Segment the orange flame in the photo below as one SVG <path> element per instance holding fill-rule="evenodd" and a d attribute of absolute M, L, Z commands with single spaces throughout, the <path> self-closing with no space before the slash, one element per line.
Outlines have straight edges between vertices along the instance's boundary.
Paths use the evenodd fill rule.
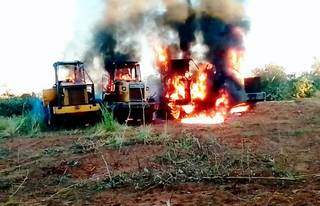
<path fill-rule="evenodd" d="M 181 122 L 185 124 L 220 124 L 224 122 L 226 118 L 226 117 L 230 112 L 230 114 L 241 113 L 245 112 L 249 110 L 249 105 L 245 103 L 240 104 L 233 107 L 229 110 L 229 97 L 226 91 L 222 90 L 221 89 L 219 98 L 216 100 L 215 107 L 209 114 L 204 112 L 201 113 L 196 115 L 192 115 L 188 117 L 182 119 Z M 194 111 L 194 106 L 193 109 Z"/>
<path fill-rule="evenodd" d="M 244 85 L 244 77 L 241 72 L 241 69 L 244 58 L 244 53 L 243 49 L 232 48 L 228 50 L 227 57 L 227 66 L 229 74 L 229 75 L 234 76 L 241 85 Z"/>
<path fill-rule="evenodd" d="M 197 115 L 192 116 L 185 118 L 182 119 L 181 122 L 187 124 L 219 124 L 224 122 L 227 114 L 227 110 L 229 106 L 229 102 L 227 93 L 223 90 L 220 91 L 220 95 L 217 99 L 215 105 L 217 111 L 216 112 L 213 108 L 212 110 L 209 114 L 205 113 L 201 113 Z"/>
<path fill-rule="evenodd" d="M 212 115 L 208 115 L 204 113 L 198 115 L 193 116 L 195 117 L 185 118 L 180 121 L 185 124 L 220 124 L 224 122 L 225 121 L 225 117 L 222 113 L 218 112 Z"/>
<path fill-rule="evenodd" d="M 208 92 L 212 86 L 213 82 L 208 81 L 214 74 L 214 66 L 210 64 L 206 64 L 198 65 L 196 69 L 191 70 L 191 68 L 183 74 L 169 71 L 171 54 L 169 49 L 158 44 L 155 48 L 156 55 L 156 63 L 160 70 L 162 77 L 163 85 L 165 89 L 163 94 L 167 102 L 167 106 L 170 108 L 172 117 L 179 120 L 185 124 L 220 124 L 224 122 L 228 114 L 242 113 L 248 110 L 249 106 L 246 104 L 241 104 L 234 107 L 230 106 L 231 100 L 229 94 L 224 90 L 219 90 L 219 96 L 215 99 L 209 99 L 211 94 Z M 241 65 L 243 61 L 244 51 L 242 48 L 230 48 L 227 52 L 226 58 L 228 75 L 234 77 L 239 84 L 244 85 L 244 79 L 241 73 Z M 241 34 L 242 30 L 235 30 L 239 35 L 239 39 Z M 212 105 L 212 108 L 208 108 L 208 105 Z"/>
<path fill-rule="evenodd" d="M 243 103 L 238 105 L 237 105 L 232 108 L 231 107 L 230 114 L 242 113 L 248 111 L 250 107 L 248 104 Z"/>
<path fill-rule="evenodd" d="M 157 55 L 156 58 L 156 63 L 158 67 L 159 68 L 165 70 L 167 70 L 168 65 L 168 61 L 169 57 L 168 56 L 168 52 L 166 48 L 159 45 L 154 48 L 154 49 Z"/>
<path fill-rule="evenodd" d="M 203 100 L 206 96 L 206 87 L 207 75 L 204 73 L 200 73 L 200 74 L 196 80 L 196 81 L 191 84 L 191 96 L 192 100 L 194 100 L 198 99 Z"/>
<path fill-rule="evenodd" d="M 194 111 L 195 107 L 195 105 L 183 105 L 182 108 L 183 109 L 185 113 L 190 114 Z"/>
<path fill-rule="evenodd" d="M 172 79 L 169 79 L 168 83 L 169 85 L 168 89 L 169 88 L 167 92 L 166 97 L 171 100 L 177 100 L 184 99 L 186 96 L 186 87 L 185 82 L 184 82 L 182 77 L 178 76 L 176 76 Z"/>

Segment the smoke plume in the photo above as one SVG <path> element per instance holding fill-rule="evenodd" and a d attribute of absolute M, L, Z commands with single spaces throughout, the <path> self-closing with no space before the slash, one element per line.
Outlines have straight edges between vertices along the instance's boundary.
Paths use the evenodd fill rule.
<path fill-rule="evenodd" d="M 196 56 L 204 57 L 196 61 L 207 61 L 213 64 L 216 70 L 214 81 L 215 88 L 219 88 L 223 86 L 232 87 L 231 93 L 241 94 L 240 87 L 227 72 L 227 52 L 231 48 L 243 49 L 243 44 L 242 35 L 237 32 L 239 28 L 244 32 L 248 30 L 249 24 L 244 20 L 246 19 L 244 6 L 241 0 L 201 0 L 197 1 L 189 0 L 141 0 L 137 1 L 127 0 L 105 0 L 105 13 L 104 17 L 96 27 L 93 44 L 87 54 L 87 58 L 89 61 L 98 56 L 102 59 L 105 65 L 109 62 L 117 61 L 134 60 L 142 62 L 142 74 L 147 73 L 153 73 L 149 70 L 155 71 L 155 53 L 154 46 L 159 45 L 174 48 L 171 56 L 174 57 L 196 58 L 192 55 L 194 48 L 198 46 L 202 47 L 204 54 Z M 241 99 L 241 95 L 234 95 L 234 99 Z M 227 82 L 235 82 L 230 86 Z"/>

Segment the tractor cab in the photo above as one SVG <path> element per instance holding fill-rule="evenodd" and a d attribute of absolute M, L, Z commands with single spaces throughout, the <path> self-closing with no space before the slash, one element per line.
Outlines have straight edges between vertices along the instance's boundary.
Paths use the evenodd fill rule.
<path fill-rule="evenodd" d="M 94 90 L 94 84 L 92 80 L 88 74 L 85 70 L 84 63 L 78 61 L 73 62 L 58 62 L 54 63 L 55 75 L 55 87 L 57 91 L 58 96 L 57 98 L 58 102 L 57 103 L 62 106 L 73 105 L 88 104 L 91 102 L 95 101 Z"/>
<path fill-rule="evenodd" d="M 133 63 L 131 64 L 125 64 L 119 65 L 117 66 L 119 67 L 115 68 L 114 77 L 114 81 L 135 81 L 139 82 L 141 81 L 140 68 L 139 64 Z"/>
<path fill-rule="evenodd" d="M 45 108 L 47 115 L 47 120 L 46 120 L 49 125 L 53 125 L 63 121 L 68 118 L 73 120 L 76 117 L 83 117 L 83 120 L 87 120 L 89 116 L 96 118 L 100 111 L 100 107 L 97 103 L 95 97 L 94 84 L 92 80 L 88 74 L 85 70 L 84 62 L 77 61 L 72 62 L 57 62 L 53 64 L 55 72 L 55 82 L 54 86 L 50 89 L 45 89 L 43 92 L 43 100 Z"/>
<path fill-rule="evenodd" d="M 151 122 L 153 118 L 153 114 L 156 109 L 156 105 L 155 102 L 151 102 L 147 97 L 147 94 L 149 89 L 141 79 L 140 66 L 138 62 L 132 61 L 127 61 L 123 62 L 113 62 L 105 64 L 107 73 L 107 77 L 104 82 L 103 95 L 102 99 L 110 110 L 112 110 L 114 117 L 121 123 L 122 123 L 128 120 L 140 121 L 146 123 Z"/>
<path fill-rule="evenodd" d="M 106 101 L 129 102 L 134 101 L 132 102 L 139 101 L 145 101 L 145 92 L 146 88 L 144 83 L 141 80 L 140 65 L 136 62 L 114 62 L 111 64 L 107 65 L 106 69 L 107 69 L 109 77 L 107 81 L 103 84 L 107 85 L 103 88 L 105 88 L 103 99 Z"/>
<path fill-rule="evenodd" d="M 86 74 L 84 68 L 84 64 L 80 62 L 68 62 L 70 63 L 64 62 L 56 62 L 54 65 L 55 70 L 56 82 L 56 83 L 67 84 L 86 84 Z"/>

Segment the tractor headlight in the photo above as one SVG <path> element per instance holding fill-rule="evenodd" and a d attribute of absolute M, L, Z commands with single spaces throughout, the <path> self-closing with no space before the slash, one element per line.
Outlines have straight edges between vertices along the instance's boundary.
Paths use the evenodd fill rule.
<path fill-rule="evenodd" d="M 149 91 L 149 87 L 146 87 L 146 91 Z"/>
<path fill-rule="evenodd" d="M 126 87 L 123 86 L 122 89 L 123 93 L 124 92 L 126 91 Z"/>

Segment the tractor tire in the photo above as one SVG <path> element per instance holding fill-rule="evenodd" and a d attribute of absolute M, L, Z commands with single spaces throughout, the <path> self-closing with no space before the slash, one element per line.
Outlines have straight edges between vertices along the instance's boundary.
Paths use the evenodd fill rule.
<path fill-rule="evenodd" d="M 47 106 L 43 108 L 44 112 L 44 116 L 45 114 L 44 119 L 45 123 L 48 128 L 51 129 L 54 127 L 56 121 L 55 120 L 52 110 L 53 109 L 48 106 Z"/>
<path fill-rule="evenodd" d="M 152 111 L 146 111 L 145 114 L 145 123 L 147 124 L 151 124 L 153 122 L 154 112 Z"/>
<path fill-rule="evenodd" d="M 127 112 L 120 110 L 115 110 L 117 111 L 113 111 L 113 116 L 116 121 L 121 124 L 125 124 L 128 117 Z"/>

